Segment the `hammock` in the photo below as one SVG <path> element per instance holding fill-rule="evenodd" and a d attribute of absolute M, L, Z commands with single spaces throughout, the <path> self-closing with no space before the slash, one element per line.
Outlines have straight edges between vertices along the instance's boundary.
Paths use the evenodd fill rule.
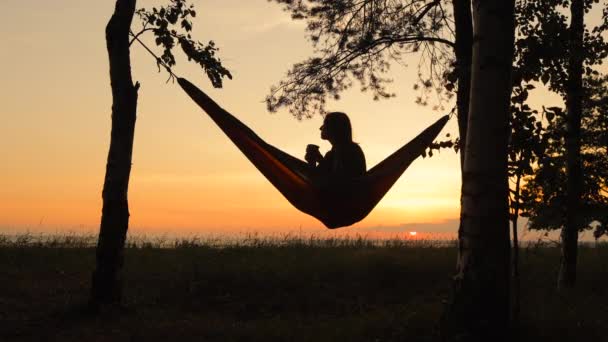
<path fill-rule="evenodd" d="M 250 161 L 295 208 L 318 219 L 328 228 L 332 229 L 351 225 L 366 217 L 407 168 L 434 140 L 449 119 L 447 115 L 441 118 L 408 143 L 368 171 L 363 176 L 337 184 L 325 185 L 316 178 L 312 167 L 305 162 L 290 155 L 267 143 L 248 127 L 221 107 L 192 83 L 182 78 L 177 78 L 179 85 L 212 119 Z"/>

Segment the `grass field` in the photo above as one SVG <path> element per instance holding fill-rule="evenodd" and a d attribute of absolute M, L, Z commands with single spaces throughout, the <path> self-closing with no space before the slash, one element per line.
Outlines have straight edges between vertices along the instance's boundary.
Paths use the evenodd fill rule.
<path fill-rule="evenodd" d="M 94 317 L 81 314 L 79 308 L 86 302 L 95 253 L 88 239 L 67 236 L 38 241 L 26 236 L 17 238 L 0 237 L 0 341 L 435 341 L 439 340 L 437 323 L 450 288 L 450 276 L 454 269 L 456 251 L 454 247 L 436 247 L 427 241 L 411 242 L 400 240 L 378 242 L 364 239 L 307 240 L 299 239 L 268 240 L 260 239 L 213 248 L 203 241 L 185 240 L 173 243 L 143 241 L 129 243 L 124 267 L 126 310 L 109 309 Z M 555 248 L 531 246 L 522 250 L 522 314 L 517 341 L 608 341 L 608 247 L 580 248 L 579 289 L 567 296 L 556 295 L 554 289 L 559 253 Z"/>

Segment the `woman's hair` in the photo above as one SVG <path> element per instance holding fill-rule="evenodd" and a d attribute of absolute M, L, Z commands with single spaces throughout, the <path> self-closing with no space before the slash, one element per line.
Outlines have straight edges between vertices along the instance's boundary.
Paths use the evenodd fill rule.
<path fill-rule="evenodd" d="M 331 112 L 326 115 L 324 122 L 324 125 L 326 125 L 328 130 L 335 140 L 343 142 L 352 142 L 352 130 L 350 120 L 346 114 L 342 112 Z"/>

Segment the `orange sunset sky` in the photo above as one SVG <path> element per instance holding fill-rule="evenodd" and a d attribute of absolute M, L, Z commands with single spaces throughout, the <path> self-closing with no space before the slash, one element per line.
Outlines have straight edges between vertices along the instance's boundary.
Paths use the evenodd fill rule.
<path fill-rule="evenodd" d="M 0 231 L 96 231 L 100 220 L 102 187 L 110 133 L 111 101 L 104 28 L 113 11 L 114 0 L 4 0 L 0 17 L 0 63 L 3 67 L 1 80 L 0 133 Z M 247 160 L 211 121 L 175 84 L 165 83 L 167 75 L 159 72 L 154 61 L 138 44 L 132 46 L 133 79 L 141 83 L 130 188 L 131 227 L 134 232 L 227 232 L 249 230 L 262 232 L 325 231 L 321 223 L 293 208 Z M 262 0 L 193 0 L 199 14 L 194 22 L 194 36 L 201 41 L 214 40 L 220 48 L 219 56 L 235 78 L 226 81 L 223 89 L 216 90 L 196 67 L 180 59 L 175 71 L 198 85 L 270 143 L 295 156 L 302 157 L 307 143 L 317 143 L 324 153 L 330 146 L 319 138 L 320 116 L 298 122 L 285 109 L 273 115 L 266 111 L 264 100 L 271 85 L 278 83 L 293 64 L 311 55 L 313 49 L 305 38 L 304 23 L 293 21 L 277 4 Z M 356 231 L 382 230 L 389 231 L 456 232 L 459 209 L 460 181 L 458 155 L 451 151 L 443 151 L 439 156 L 416 160 L 367 218 L 349 229 Z M 369 169 L 444 114 L 415 104 L 416 91 L 412 88 L 417 72 L 418 56 L 414 56 L 393 67 L 391 90 L 397 93 L 397 98 L 376 102 L 356 87 L 327 108 L 347 112 L 352 120 L 355 139 L 365 151 Z M 560 104 L 556 95 L 540 93 L 535 96 L 535 104 Z M 458 132 L 454 118 L 441 135 Z M 150 7 L 164 2 L 139 0 L 138 7 Z"/>

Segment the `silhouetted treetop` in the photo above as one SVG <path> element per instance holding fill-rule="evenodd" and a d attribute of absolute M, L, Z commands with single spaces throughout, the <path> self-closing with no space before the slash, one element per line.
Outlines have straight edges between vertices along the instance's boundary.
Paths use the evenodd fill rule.
<path fill-rule="evenodd" d="M 581 220 L 580 230 L 593 228 L 593 222 L 601 224 L 595 229 L 604 229 L 600 235 L 605 233 L 605 228 L 608 223 L 608 118 L 605 114 L 608 110 L 608 75 L 585 77 L 584 89 L 581 144 L 581 154 L 583 174 L 582 204 L 579 213 Z M 557 107 L 545 108 L 546 113 L 557 112 L 559 114 L 546 115 L 550 125 L 542 136 L 546 143 L 546 154 L 538 159 L 534 174 L 526 177 L 526 183 L 523 190 L 524 204 L 524 212 L 522 216 L 528 217 L 531 229 L 559 229 L 565 224 L 566 196 L 566 173 L 565 164 L 566 152 L 565 147 L 566 123 L 562 108 Z"/>
<path fill-rule="evenodd" d="M 446 8 L 448 0 L 403 0 L 399 1 L 375 0 L 269 0 L 282 4 L 294 20 L 305 20 L 307 24 L 307 34 L 315 50 L 314 56 L 293 66 L 283 81 L 271 89 L 271 93 L 266 100 L 269 111 L 274 111 L 281 107 L 288 107 L 290 112 L 298 118 L 306 117 L 325 112 L 326 98 L 339 99 L 340 93 L 352 87 L 355 79 L 360 85 L 362 91 L 371 91 L 375 100 L 394 96 L 385 86 L 392 81 L 386 76 L 392 62 L 403 62 L 403 54 L 417 52 L 421 54 L 419 69 L 420 82 L 417 86 L 419 90 L 437 89 L 444 92 L 445 80 L 452 71 L 454 34 L 450 26 L 453 20 L 452 15 Z M 424 104 L 425 100 L 421 96 L 417 101 Z M 438 79 L 442 80 L 438 86 L 433 81 Z M 452 76 L 451 83 L 453 87 L 456 77 Z"/>
<path fill-rule="evenodd" d="M 557 0 L 517 0 L 516 5 L 517 36 L 514 79 L 514 83 L 536 81 L 540 81 L 552 91 L 564 96 L 566 89 L 566 80 L 568 79 L 567 62 L 571 49 L 568 38 L 570 33 L 567 12 L 571 1 Z M 583 43 L 584 59 L 584 76 L 599 75 L 592 67 L 601 64 L 608 55 L 608 43 L 604 41 L 603 36 L 608 28 L 608 3 L 603 10 L 603 19 L 600 24 L 592 28 L 586 27 L 584 31 Z M 584 0 L 585 13 L 589 11 L 600 0 Z"/>
<path fill-rule="evenodd" d="M 131 33 L 133 41 L 138 40 L 139 36 L 148 31 L 152 31 L 155 37 L 155 44 L 163 48 L 163 54 L 158 58 L 157 63 L 167 68 L 174 66 L 176 62 L 172 49 L 179 45 L 189 61 L 193 60 L 203 69 L 214 87 L 218 88 L 222 87 L 224 77 L 231 79 L 232 75 L 222 64 L 216 53 L 218 49 L 212 40 L 206 44 L 193 40 L 191 34 L 193 27 L 191 19 L 197 15 L 193 4 L 188 5 L 186 0 L 171 0 L 167 6 L 149 9 L 139 9 L 136 13 L 141 20 L 142 28 L 138 33 Z"/>

